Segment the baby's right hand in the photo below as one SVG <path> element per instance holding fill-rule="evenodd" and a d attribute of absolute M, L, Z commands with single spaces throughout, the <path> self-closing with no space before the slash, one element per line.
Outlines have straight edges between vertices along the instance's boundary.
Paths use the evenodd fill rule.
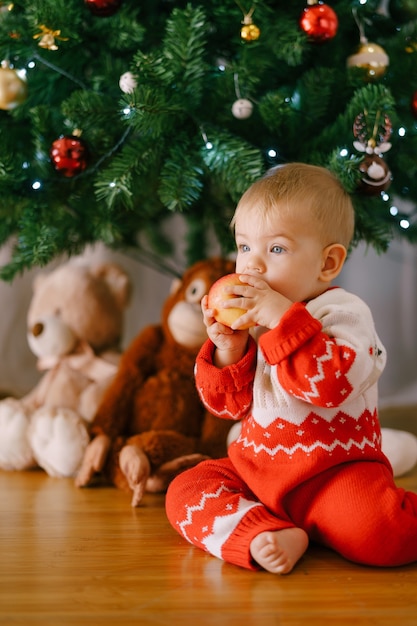
<path fill-rule="evenodd" d="M 207 334 L 217 349 L 216 353 L 218 357 L 221 355 L 222 366 L 229 364 L 236 363 L 244 354 L 246 349 L 249 333 L 248 329 L 242 330 L 234 330 L 227 326 L 216 321 L 213 314 L 213 310 L 208 308 L 208 297 L 204 295 L 201 304 L 203 315 L 204 323 L 207 329 Z"/>

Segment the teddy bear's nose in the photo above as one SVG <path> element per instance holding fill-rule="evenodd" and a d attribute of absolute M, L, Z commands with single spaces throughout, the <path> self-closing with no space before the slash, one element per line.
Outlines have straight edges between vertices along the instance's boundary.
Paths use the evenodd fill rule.
<path fill-rule="evenodd" d="M 38 322 L 32 328 L 32 333 L 34 337 L 37 337 L 42 334 L 43 330 L 44 330 L 44 326 L 42 323 Z"/>

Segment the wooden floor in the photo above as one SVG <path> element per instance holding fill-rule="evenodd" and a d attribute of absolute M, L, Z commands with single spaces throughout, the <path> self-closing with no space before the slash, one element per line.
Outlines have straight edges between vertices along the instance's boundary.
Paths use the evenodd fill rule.
<path fill-rule="evenodd" d="M 40 470 L 0 474 L 0 624 L 30 626 L 105 625 L 238 626 L 324 626 L 417 626 L 417 564 L 393 569 L 377 569 L 354 565 L 325 549 L 311 547 L 292 573 L 284 578 L 264 572 L 250 572 L 225 563 L 190 546 L 169 526 L 165 516 L 163 495 L 146 495 L 141 508 L 131 509 L 127 494 L 106 486 L 77 490 L 70 479 L 51 478 Z M 417 469 L 397 482 L 403 486 L 417 491 Z"/>

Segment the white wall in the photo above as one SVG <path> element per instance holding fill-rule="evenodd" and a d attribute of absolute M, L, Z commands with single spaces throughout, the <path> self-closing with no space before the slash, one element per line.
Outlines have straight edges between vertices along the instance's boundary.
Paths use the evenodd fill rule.
<path fill-rule="evenodd" d="M 352 254 L 346 265 L 338 282 L 342 286 L 363 298 L 371 308 L 379 336 L 387 351 L 388 359 L 386 368 L 380 380 L 380 406 L 391 406 L 417 404 L 417 245 L 412 245 L 404 241 L 394 240 L 387 253 L 378 256 L 373 249 L 367 249 L 365 245 L 359 246 Z"/>

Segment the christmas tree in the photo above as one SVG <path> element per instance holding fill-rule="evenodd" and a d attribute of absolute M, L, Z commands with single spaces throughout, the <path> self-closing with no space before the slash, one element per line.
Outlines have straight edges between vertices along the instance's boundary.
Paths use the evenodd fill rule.
<path fill-rule="evenodd" d="M 1 278 L 9 280 L 26 268 L 47 263 L 60 253 L 77 254 L 89 243 L 102 242 L 115 249 L 138 253 L 155 264 L 170 256 L 176 243 L 163 227 L 173 214 L 180 213 L 187 224 L 187 256 L 190 263 L 207 255 L 207 240 L 214 235 L 225 254 L 234 248 L 228 225 L 236 203 L 243 191 L 269 168 L 292 160 L 324 165 L 333 171 L 352 195 L 356 213 L 355 244 L 363 240 L 382 253 L 396 235 L 417 242 L 417 0 L 337 0 L 321 3 L 310 0 L 201 0 L 194 2 L 167 0 L 51 0 L 0 1 L 0 242 L 14 241 L 11 262 L 1 269 Z"/>

